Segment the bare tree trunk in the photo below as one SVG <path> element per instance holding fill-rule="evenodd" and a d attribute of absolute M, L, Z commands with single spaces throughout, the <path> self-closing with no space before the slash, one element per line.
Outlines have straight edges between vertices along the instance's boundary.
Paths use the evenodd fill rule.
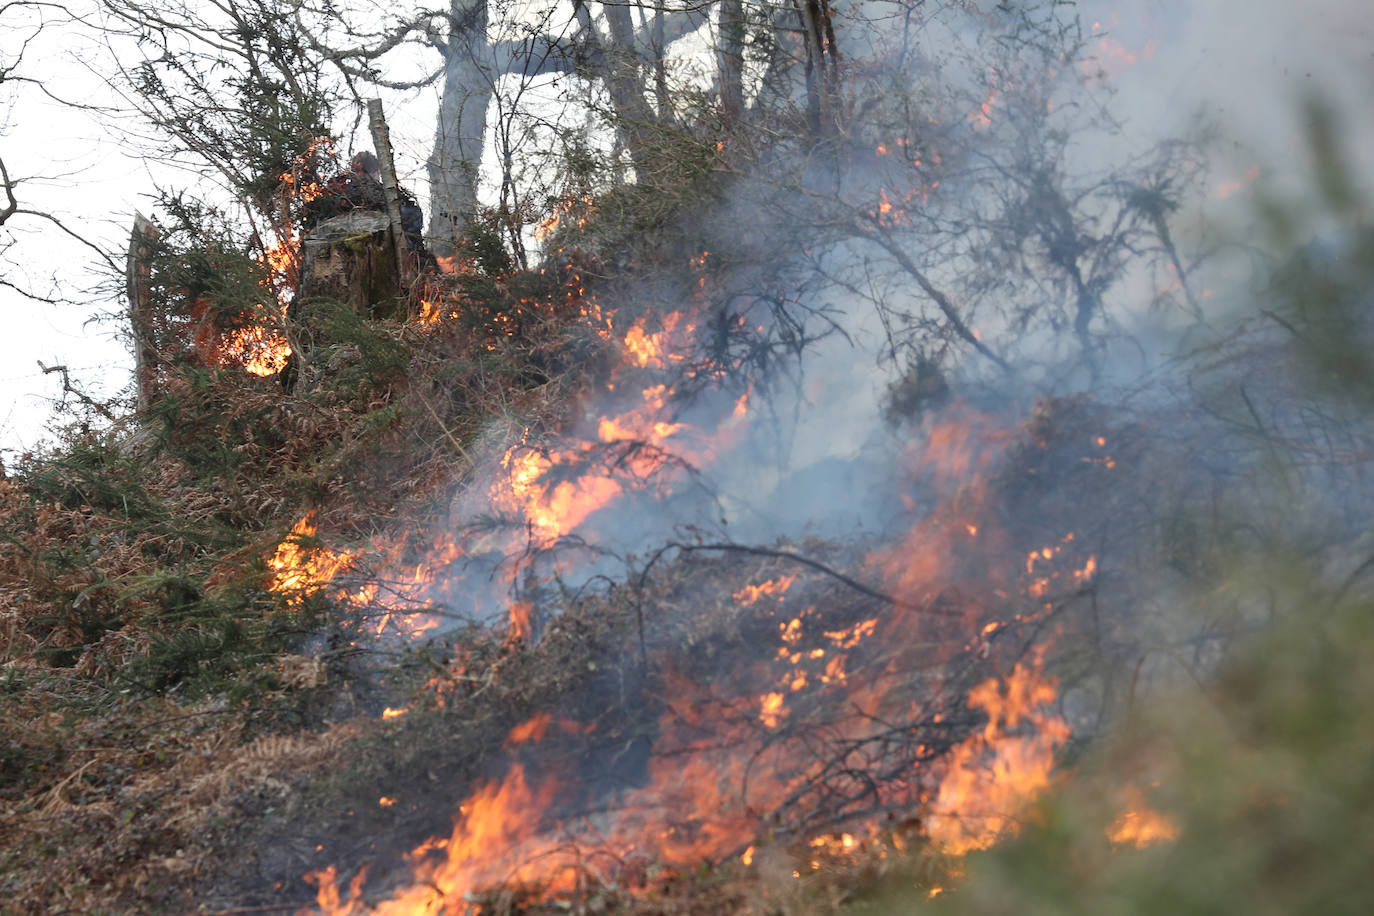
<path fill-rule="evenodd" d="M 719 25 L 720 43 L 717 55 L 722 113 L 728 127 L 737 123 L 744 109 L 743 71 L 744 67 L 744 46 L 746 34 L 743 0 L 723 0 L 720 7 Z"/>
<path fill-rule="evenodd" d="M 488 44 L 489 13 L 487 0 L 452 0 L 450 8 L 450 34 L 444 49 L 445 73 L 434 147 L 428 166 L 431 189 L 430 231 L 441 251 L 453 243 L 477 208 L 477 186 L 485 144 L 487 113 L 494 88 L 494 78 L 483 65 L 490 55 Z"/>
<path fill-rule="evenodd" d="M 818 143 L 833 134 L 834 128 L 831 100 L 838 81 L 838 56 L 828 0 L 801 0 L 800 10 L 807 51 L 805 70 L 809 117 L 813 135 Z"/>
<path fill-rule="evenodd" d="M 150 282 L 153 247 L 159 234 L 157 227 L 140 213 L 136 213 L 132 230 L 126 265 L 126 291 L 135 362 L 136 408 L 139 414 L 145 412 L 158 396 L 157 374 L 158 353 L 156 348 L 155 325 L 152 312 Z"/>
<path fill-rule="evenodd" d="M 410 275 L 402 219 L 400 193 L 389 134 L 380 99 L 370 99 L 367 104 L 370 128 L 380 167 L 397 266 L 402 288 L 408 288 Z"/>
<path fill-rule="evenodd" d="M 644 95 L 641 70 L 643 62 L 636 47 L 636 37 L 629 7 L 617 4 L 605 6 L 605 14 L 613 45 L 605 52 L 603 77 L 614 108 L 623 140 L 637 169 L 647 164 L 648 143 L 647 136 L 656 118 Z"/>
<path fill-rule="evenodd" d="M 674 120 L 673 100 L 668 82 L 665 52 L 667 42 L 665 12 L 660 8 L 654 11 L 651 40 L 651 47 L 653 54 L 655 98 L 659 118 L 669 121 Z"/>

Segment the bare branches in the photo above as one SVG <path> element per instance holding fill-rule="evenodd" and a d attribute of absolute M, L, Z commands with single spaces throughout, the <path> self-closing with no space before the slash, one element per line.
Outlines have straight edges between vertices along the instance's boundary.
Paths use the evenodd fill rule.
<path fill-rule="evenodd" d="M 114 273 L 122 273 L 123 269 L 105 248 L 70 227 L 60 218 L 50 213 L 19 207 L 14 213 L 34 217 L 44 220 L 91 251 Z"/>
<path fill-rule="evenodd" d="M 108 406 L 92 398 L 73 384 L 71 380 L 68 367 L 64 365 L 46 366 L 41 360 L 36 363 L 45 375 L 60 374 L 62 380 L 64 400 L 68 396 L 73 396 L 82 404 L 112 422 L 116 422 L 117 418 Z"/>
<path fill-rule="evenodd" d="M 891 238 L 880 226 L 863 236 L 868 240 L 881 247 L 914 279 L 920 288 L 937 306 L 957 335 L 981 354 L 1004 370 L 1011 371 L 1009 364 L 985 345 L 965 323 L 958 310 L 946 294 L 936 287 L 896 241 Z"/>
<path fill-rule="evenodd" d="M 15 182 L 11 178 L 6 167 L 3 157 L 0 157 L 0 181 L 7 199 L 5 207 L 0 210 L 0 225 L 4 225 L 6 221 L 18 211 L 18 202 L 14 193 Z"/>

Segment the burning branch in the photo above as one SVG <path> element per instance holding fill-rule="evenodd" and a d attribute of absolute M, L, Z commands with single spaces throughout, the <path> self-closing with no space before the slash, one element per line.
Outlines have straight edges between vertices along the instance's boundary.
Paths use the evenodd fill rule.
<path fill-rule="evenodd" d="M 739 552 L 787 560 L 818 571 L 840 582 L 863 595 L 900 609 L 914 610 L 939 616 L 962 617 L 960 611 L 939 609 L 928 602 L 919 605 L 904 601 L 879 591 L 815 559 L 788 550 L 730 543 L 702 544 L 686 544 L 679 542 L 671 542 L 656 552 L 640 575 L 641 588 L 653 565 L 664 555 L 674 550 L 684 553 L 704 551 Z"/>

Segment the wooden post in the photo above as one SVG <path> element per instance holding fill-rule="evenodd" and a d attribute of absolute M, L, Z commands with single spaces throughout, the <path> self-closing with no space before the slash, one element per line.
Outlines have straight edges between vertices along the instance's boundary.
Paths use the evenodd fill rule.
<path fill-rule="evenodd" d="M 157 227 L 140 213 L 136 213 L 126 261 L 126 292 L 135 361 L 136 404 L 138 412 L 144 412 L 157 397 L 158 355 L 156 345 L 150 288 L 153 247 L 159 234 Z"/>
<path fill-rule="evenodd" d="M 392 149 L 380 99 L 372 99 L 367 102 L 369 125 L 381 171 L 382 184 L 385 192 L 388 215 L 394 240 L 398 269 L 403 289 L 408 293 L 412 279 L 406 242 L 402 225 L 400 193 L 395 169 Z"/>

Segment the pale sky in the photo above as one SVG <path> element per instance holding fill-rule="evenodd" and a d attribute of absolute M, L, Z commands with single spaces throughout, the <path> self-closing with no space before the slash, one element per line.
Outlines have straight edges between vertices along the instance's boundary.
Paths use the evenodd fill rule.
<path fill-rule="evenodd" d="M 1217 182 L 1242 181 L 1250 167 L 1262 164 L 1264 174 L 1302 169 L 1304 159 L 1295 111 L 1303 91 L 1333 92 L 1347 127 L 1351 161 L 1368 179 L 1374 170 L 1374 27 L 1368 0 L 1319 0 L 1299 5 L 1286 0 L 1093 0 L 1080 4 L 1085 28 L 1095 23 L 1115 34 L 1102 45 L 1103 61 L 1119 80 L 1130 133 L 1143 141 L 1183 128 L 1192 112 L 1204 109 L 1235 142 L 1214 166 Z M 110 130 L 87 115 L 52 103 L 29 86 L 0 89 L 0 151 L 12 176 L 29 179 L 19 190 L 22 205 L 58 214 L 94 241 L 110 248 L 121 263 L 133 210 L 148 211 L 155 180 L 176 183 L 178 178 L 126 153 Z M 88 325 L 91 314 L 123 308 L 115 299 L 89 299 L 85 306 L 45 306 L 0 289 L 0 309 L 9 319 L 0 341 L 0 450 L 19 450 L 36 444 L 61 385 L 56 376 L 44 378 L 35 361 L 65 365 L 92 394 L 112 394 L 127 385 L 131 360 L 111 324 Z M 59 275 L 67 295 L 76 296 L 100 282 L 95 259 L 85 247 L 29 218 L 15 216 L 5 227 L 18 241 L 0 260 L 0 276 L 48 293 L 50 276 Z M 52 28 L 29 47 L 23 70 L 66 98 L 100 102 L 104 97 L 95 50 L 76 45 L 69 31 Z M 422 194 L 423 163 L 432 135 L 433 90 L 404 105 L 394 97 L 387 103 L 401 171 Z M 0 54 L 12 55 L 23 31 L 0 26 Z"/>

